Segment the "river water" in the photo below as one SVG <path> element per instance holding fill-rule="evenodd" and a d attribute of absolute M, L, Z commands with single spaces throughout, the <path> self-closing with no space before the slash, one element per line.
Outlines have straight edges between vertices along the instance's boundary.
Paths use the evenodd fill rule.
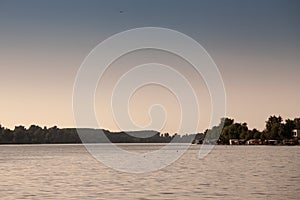
<path fill-rule="evenodd" d="M 82 145 L 1 145 L 0 150 L 0 199 L 7 199 L 209 199 L 299 199 L 300 183 L 300 146 L 216 146 L 210 154 L 203 159 L 198 159 L 200 145 L 192 145 L 188 151 L 178 160 L 164 169 L 150 173 L 134 174 L 117 171 L 106 166 L 92 157 Z M 160 148 L 161 145 L 123 144 L 122 148 L 135 151 L 142 151 Z"/>

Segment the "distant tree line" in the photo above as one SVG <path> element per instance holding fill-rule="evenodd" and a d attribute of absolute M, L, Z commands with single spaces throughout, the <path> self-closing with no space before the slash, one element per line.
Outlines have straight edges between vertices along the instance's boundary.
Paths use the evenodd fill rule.
<path fill-rule="evenodd" d="M 31 125 L 27 130 L 24 126 L 17 126 L 12 130 L 5 128 L 0 125 L 0 144 L 44 144 L 67 143 L 82 143 L 82 141 L 88 143 L 103 143 L 107 142 L 120 143 L 168 143 L 172 141 L 175 142 L 190 142 L 195 138 L 195 134 L 181 136 L 176 134 L 172 135 L 172 136 L 167 133 L 161 134 L 155 131 L 132 131 L 127 133 L 125 132 L 111 132 L 107 130 L 101 129 L 84 129 L 66 128 L 60 129 L 55 126 L 50 128 L 45 127 L 43 128 L 35 125 Z M 150 137 L 145 137 L 145 135 L 150 135 Z M 78 132 L 80 132 L 80 137 L 78 133 Z"/>
<path fill-rule="evenodd" d="M 292 130 L 296 129 L 300 129 L 300 118 L 296 118 L 293 120 L 287 118 L 284 122 L 281 116 L 270 116 L 266 122 L 265 129 L 262 131 L 255 129 L 250 130 L 247 125 L 247 123 L 234 123 L 234 119 L 226 118 L 221 119 L 221 123 L 217 126 L 215 126 L 211 129 L 206 130 L 204 133 L 207 139 L 212 139 L 217 138 L 218 134 L 220 134 L 219 138 L 219 142 L 226 144 L 228 144 L 230 139 L 241 139 L 248 140 L 252 139 L 271 140 L 288 140 L 293 138 Z"/>
<path fill-rule="evenodd" d="M 0 125 L 0 144 L 30 144 L 75 143 L 82 143 L 82 141 L 89 143 L 109 142 L 118 143 L 160 143 L 179 142 L 183 142 L 187 143 L 191 142 L 196 138 L 200 140 L 216 140 L 224 144 L 228 144 L 230 139 L 243 139 L 248 140 L 252 139 L 273 140 L 284 140 L 292 138 L 292 129 L 300 129 L 300 118 L 296 118 L 293 120 L 287 118 L 284 122 L 281 116 L 270 116 L 266 122 L 265 130 L 261 131 L 254 129 L 250 130 L 247 125 L 247 123 L 235 123 L 233 119 L 227 118 L 222 118 L 219 125 L 207 130 L 203 133 L 180 135 L 176 134 L 172 135 L 168 133 L 161 133 L 154 131 L 138 131 L 126 133 L 127 132 L 112 132 L 102 129 L 84 129 L 66 128 L 60 129 L 56 126 L 49 128 L 45 127 L 43 128 L 32 124 L 27 130 L 24 126 L 16 126 L 13 131 Z M 152 135 L 149 137 L 139 137 L 139 136 Z M 78 131 L 81 133 L 79 137 Z"/>

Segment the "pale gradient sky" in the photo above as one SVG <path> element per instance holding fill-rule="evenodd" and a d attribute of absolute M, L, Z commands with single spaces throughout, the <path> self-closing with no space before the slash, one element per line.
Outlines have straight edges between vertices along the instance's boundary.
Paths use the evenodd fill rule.
<path fill-rule="evenodd" d="M 0 71 L 1 76 L 0 125 L 12 128 L 16 125 L 23 125 L 27 126 L 34 124 L 45 126 L 74 127 L 72 108 L 72 95 L 73 85 L 77 71 L 85 57 L 97 44 L 113 34 L 133 28 L 151 26 L 170 28 L 186 34 L 198 41 L 209 53 L 219 68 L 224 81 L 227 97 L 227 116 L 234 118 L 237 122 L 247 122 L 250 128 L 263 129 L 267 118 L 271 115 L 280 115 L 284 118 L 291 118 L 300 117 L 300 95 L 299 91 L 300 81 L 300 2 L 289 0 L 265 0 L 261 1 L 221 0 L 193 1 L 160 1 L 156 0 L 148 1 L 143 0 L 71 1 L 31 1 L 0 0 Z M 133 118 L 143 124 L 147 122 L 147 116 L 138 112 L 142 107 L 152 103 L 143 100 L 141 96 L 136 95 L 136 105 L 138 109 L 133 108 Z M 201 117 L 199 131 L 206 129 L 209 116 L 209 100 L 204 100 L 200 106 L 207 116 Z M 178 119 L 171 117 L 165 130 L 172 132 L 177 125 Z M 106 119 L 106 124 L 104 128 L 116 130 L 110 119 Z M 97 113 L 101 113 L 103 105 L 96 105 Z M 157 93 L 160 89 L 148 88 L 150 93 Z M 207 93 L 199 87 L 200 92 L 206 99 Z M 175 108 L 170 107 L 173 112 L 178 114 Z M 162 95 L 161 99 L 167 98 Z"/>

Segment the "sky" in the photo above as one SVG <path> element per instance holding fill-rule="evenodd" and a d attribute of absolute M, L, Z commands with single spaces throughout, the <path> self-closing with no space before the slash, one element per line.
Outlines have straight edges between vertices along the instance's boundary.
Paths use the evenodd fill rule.
<path fill-rule="evenodd" d="M 173 1 L 166 0 L 162 1 L 129 0 L 85 1 L 29 0 L 25 1 L 7 0 L 0 0 L 0 125 L 11 128 L 18 125 L 29 126 L 33 124 L 41 126 L 75 127 L 72 105 L 72 92 L 77 73 L 83 61 L 90 51 L 101 42 L 114 34 L 134 28 L 145 27 L 160 27 L 172 29 L 183 33 L 191 37 L 203 46 L 215 62 L 223 78 L 227 98 L 226 115 L 238 122 L 246 122 L 250 128 L 264 129 L 265 122 L 270 115 L 281 115 L 284 119 L 300 117 L 300 95 L 299 91 L 300 81 L 300 2 L 291 0 L 241 0 Z M 176 99 L 170 92 L 154 85 L 144 88 L 146 92 L 134 95 L 128 106 L 133 119 L 144 128 L 151 120 L 146 112 L 149 106 L 159 103 L 165 106 L 169 114 L 162 132 L 175 132 L 180 122 Z M 106 88 L 112 88 L 113 81 L 108 80 L 120 73 L 123 65 L 130 66 L 138 56 L 142 60 L 147 61 L 147 55 L 155 55 L 158 60 L 169 60 L 171 66 L 181 62 L 167 53 L 150 52 L 138 53 L 130 61 L 130 55 L 124 60 L 120 59 L 114 66 L 107 78 Z M 95 109 L 102 128 L 113 130 L 118 130 L 109 110 L 102 98 L 105 92 L 99 86 L 95 97 Z M 199 108 L 202 112 L 198 127 L 199 133 L 208 127 L 211 107 L 209 95 L 200 76 L 197 96 L 202 98 Z M 182 64 L 180 69 L 191 74 L 187 65 Z"/>

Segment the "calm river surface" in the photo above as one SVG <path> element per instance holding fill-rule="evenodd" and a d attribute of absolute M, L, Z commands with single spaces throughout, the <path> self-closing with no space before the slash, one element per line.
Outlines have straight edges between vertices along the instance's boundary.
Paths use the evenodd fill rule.
<path fill-rule="evenodd" d="M 210 154 L 203 159 L 197 159 L 200 146 L 194 145 L 176 162 L 165 168 L 155 172 L 140 174 L 133 174 L 116 171 L 99 162 L 90 155 L 82 145 L 1 145 L 0 150 L 0 199 L 7 199 L 208 199 L 299 199 L 300 183 L 300 146 L 216 146 Z M 158 149 L 160 145 L 125 144 L 121 147 L 133 151 L 141 151 Z"/>

